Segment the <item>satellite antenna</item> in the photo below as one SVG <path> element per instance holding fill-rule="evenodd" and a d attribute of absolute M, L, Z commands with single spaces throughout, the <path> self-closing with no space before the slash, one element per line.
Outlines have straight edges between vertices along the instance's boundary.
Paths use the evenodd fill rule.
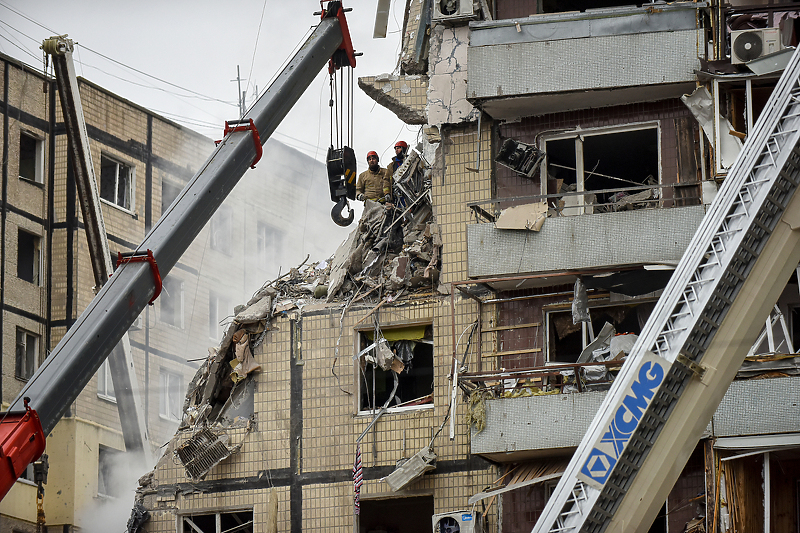
<path fill-rule="evenodd" d="M 373 34 L 373 38 L 386 38 L 390 8 L 391 0 L 378 0 L 374 29 Z"/>

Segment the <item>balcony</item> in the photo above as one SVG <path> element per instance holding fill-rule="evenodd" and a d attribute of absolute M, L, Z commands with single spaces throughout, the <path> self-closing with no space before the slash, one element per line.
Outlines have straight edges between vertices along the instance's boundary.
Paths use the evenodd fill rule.
<path fill-rule="evenodd" d="M 698 9 L 705 7 L 705 2 L 683 2 L 669 5 L 592 9 L 577 13 L 546 14 L 507 20 L 472 22 L 468 55 L 469 72 L 467 94 L 471 102 L 480 103 L 483 110 L 496 119 L 507 119 L 586 108 L 590 98 L 592 108 L 678 97 L 694 89 L 696 78 L 694 71 L 699 68 L 698 56 L 705 50 L 703 31 L 697 27 Z M 525 62 L 520 61 L 521 57 L 531 58 Z"/>
<path fill-rule="evenodd" d="M 706 211 L 701 204 L 683 207 L 638 209 L 572 216 L 551 216 L 546 219 L 538 232 L 525 229 L 498 229 L 497 223 L 479 223 L 467 225 L 467 240 L 468 274 L 469 278 L 497 277 L 530 273 L 597 270 L 651 264 L 678 264 Z M 572 207 L 574 213 L 587 210 L 586 206 Z M 663 205 L 668 200 L 654 201 L 652 206 Z M 595 204 L 591 210 L 598 210 Z"/>
<path fill-rule="evenodd" d="M 606 391 L 590 391 L 578 394 L 563 394 L 486 400 L 485 429 L 479 433 L 472 429 L 471 452 L 497 462 L 514 461 L 546 454 L 551 455 L 559 450 L 567 451 L 578 445 L 606 395 Z M 732 383 L 706 430 L 706 434 L 721 437 L 789 433 L 796 432 L 800 422 L 800 413 L 795 407 L 800 401 L 800 375 L 770 379 L 737 380 Z"/>

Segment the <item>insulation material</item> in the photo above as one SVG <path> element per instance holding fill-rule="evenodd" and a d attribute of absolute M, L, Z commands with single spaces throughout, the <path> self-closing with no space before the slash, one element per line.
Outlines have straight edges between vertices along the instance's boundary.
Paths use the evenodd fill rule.
<path fill-rule="evenodd" d="M 546 202 L 534 203 L 511 207 L 502 211 L 495 223 L 495 227 L 499 229 L 523 229 L 537 232 L 540 231 L 547 217 L 548 207 Z"/>
<path fill-rule="evenodd" d="M 715 144 L 714 128 L 715 128 L 713 99 L 707 89 L 701 85 L 690 95 L 683 95 L 681 99 L 698 121 L 710 143 Z M 725 117 L 719 116 L 719 124 L 721 129 L 720 140 L 720 146 L 716 148 L 722 168 L 730 168 L 742 148 L 742 141 L 737 137 L 728 133 L 735 130 Z"/>
<path fill-rule="evenodd" d="M 590 323 L 591 325 L 591 319 L 588 307 L 588 297 L 585 285 L 579 276 L 574 283 L 574 293 L 572 305 L 572 316 L 573 324 L 577 324 L 581 322 Z"/>

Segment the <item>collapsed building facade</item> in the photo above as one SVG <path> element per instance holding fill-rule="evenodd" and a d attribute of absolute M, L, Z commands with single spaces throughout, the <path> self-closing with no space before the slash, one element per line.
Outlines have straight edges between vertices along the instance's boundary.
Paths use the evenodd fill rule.
<path fill-rule="evenodd" d="M 184 532 L 341 530 L 368 531 L 530 531 L 569 460 L 753 126 L 796 43 L 797 3 L 771 2 L 758 6 L 695 1 L 631 6 L 623 2 L 511 0 L 408 0 L 399 73 L 360 78 L 359 87 L 406 122 L 421 126 L 421 142 L 406 166 L 395 174 L 397 205 L 391 209 L 368 203 L 359 226 L 332 259 L 303 266 L 268 284 L 237 311 L 223 341 L 211 351 L 187 392 L 182 425 L 153 473 L 140 481 L 135 529 Z M 800 290 L 794 277 L 765 321 L 765 328 L 666 501 L 650 531 L 790 531 L 798 528 L 797 377 L 796 345 L 800 342 Z"/>

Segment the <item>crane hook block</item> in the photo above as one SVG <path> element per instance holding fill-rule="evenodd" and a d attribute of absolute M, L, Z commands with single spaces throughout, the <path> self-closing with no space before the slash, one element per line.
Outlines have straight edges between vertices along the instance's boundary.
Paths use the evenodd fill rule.
<path fill-rule="evenodd" d="M 354 150 L 346 146 L 340 149 L 335 149 L 331 146 L 328 151 L 326 162 L 331 200 L 336 203 L 332 212 L 332 218 L 338 225 L 347 226 L 353 221 L 353 212 L 347 200 L 354 200 L 356 195 L 356 162 Z M 349 217 L 345 218 L 340 214 L 346 207 L 350 212 Z"/>
<path fill-rule="evenodd" d="M 354 211 L 350 206 L 347 197 L 342 196 L 332 209 L 331 216 L 334 222 L 338 225 L 344 227 L 348 226 L 354 221 Z M 345 218 L 342 213 L 346 210 L 350 213 Z"/>

